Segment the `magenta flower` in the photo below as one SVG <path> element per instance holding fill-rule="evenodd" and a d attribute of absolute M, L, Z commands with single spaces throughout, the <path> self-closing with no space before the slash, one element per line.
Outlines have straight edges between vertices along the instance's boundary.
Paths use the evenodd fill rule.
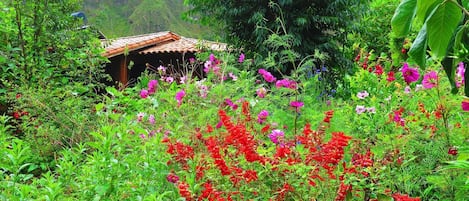
<path fill-rule="evenodd" d="M 298 109 L 304 106 L 304 103 L 299 101 L 292 101 L 291 103 L 290 101 L 290 106 L 294 107 Z"/>
<path fill-rule="evenodd" d="M 369 96 L 369 93 L 366 91 L 362 91 L 357 93 L 357 97 L 360 99 L 364 99 Z"/>
<path fill-rule="evenodd" d="M 213 63 L 215 63 L 216 62 L 216 58 L 214 54 L 213 53 L 209 55 L 209 60 Z"/>
<path fill-rule="evenodd" d="M 463 100 L 461 104 L 462 110 L 465 111 L 469 111 L 469 100 Z"/>
<path fill-rule="evenodd" d="M 147 98 L 149 94 L 149 91 L 145 89 L 142 89 L 140 92 L 140 97 L 143 98 Z"/>
<path fill-rule="evenodd" d="M 267 118 L 269 115 L 268 111 L 266 110 L 262 110 L 258 115 L 258 121 L 260 124 L 264 123 Z"/>
<path fill-rule="evenodd" d="M 357 105 L 355 110 L 357 114 L 360 114 L 366 112 L 366 110 L 365 106 L 363 106 Z"/>
<path fill-rule="evenodd" d="M 465 72 L 465 67 L 463 62 L 460 62 L 456 71 L 456 77 L 457 77 L 456 81 L 456 85 L 458 88 L 462 86 L 463 85 L 464 85 L 465 80 L 464 76 Z"/>
<path fill-rule="evenodd" d="M 239 63 L 243 63 L 245 59 L 245 55 L 242 53 L 241 53 L 238 60 Z"/>
<path fill-rule="evenodd" d="M 156 89 L 158 85 L 158 81 L 156 80 L 150 80 L 148 84 L 148 91 L 150 95 L 154 93 L 155 93 Z"/>
<path fill-rule="evenodd" d="M 292 89 L 296 89 L 297 87 L 297 83 L 295 81 L 287 79 L 283 79 L 276 82 L 276 87 L 279 88 L 283 87 Z"/>
<path fill-rule="evenodd" d="M 225 99 L 225 102 L 234 110 L 236 110 L 238 107 L 238 105 L 233 103 L 230 99 Z"/>
<path fill-rule="evenodd" d="M 217 130 L 218 129 L 222 127 L 223 126 L 223 122 L 221 121 L 219 121 L 216 125 Z"/>
<path fill-rule="evenodd" d="M 196 59 L 192 57 L 190 59 L 189 57 L 189 62 L 192 64 L 196 62 Z"/>
<path fill-rule="evenodd" d="M 264 69 L 259 69 L 258 73 L 262 75 L 265 80 L 270 83 L 274 82 L 276 79 L 272 74 Z"/>
<path fill-rule="evenodd" d="M 178 108 L 182 103 L 182 99 L 183 99 L 185 95 L 185 91 L 184 90 L 180 90 L 182 91 L 177 92 L 175 98 L 176 99 L 178 103 Z"/>
<path fill-rule="evenodd" d="M 264 98 L 267 92 L 267 90 L 263 87 L 262 87 L 256 90 L 257 97 L 258 96 L 260 98 Z"/>
<path fill-rule="evenodd" d="M 401 70 L 403 76 L 406 83 L 409 84 L 413 82 L 415 82 L 419 79 L 420 75 L 418 71 L 418 69 L 414 68 L 409 68 L 408 64 L 406 63 L 405 62 Z"/>
<path fill-rule="evenodd" d="M 279 144 L 281 139 L 285 136 L 283 131 L 276 129 L 274 130 L 272 130 L 272 131 L 268 136 L 273 143 L 278 144 Z"/>
<path fill-rule="evenodd" d="M 422 84 L 424 88 L 429 89 L 433 88 L 433 87 L 437 86 L 438 82 L 438 76 L 436 71 L 432 71 L 424 75 L 424 77 L 422 81 Z"/>

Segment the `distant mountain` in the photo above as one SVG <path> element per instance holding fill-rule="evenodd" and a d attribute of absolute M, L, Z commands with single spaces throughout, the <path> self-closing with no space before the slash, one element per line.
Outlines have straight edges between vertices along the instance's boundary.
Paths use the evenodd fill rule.
<path fill-rule="evenodd" d="M 161 31 L 172 31 L 183 36 L 198 38 L 214 39 L 213 32 L 207 28 L 184 21 L 181 17 L 182 13 L 187 9 L 183 3 L 183 0 L 84 0 L 83 10 L 88 18 L 89 23 L 95 26 L 109 38 L 149 33 Z"/>

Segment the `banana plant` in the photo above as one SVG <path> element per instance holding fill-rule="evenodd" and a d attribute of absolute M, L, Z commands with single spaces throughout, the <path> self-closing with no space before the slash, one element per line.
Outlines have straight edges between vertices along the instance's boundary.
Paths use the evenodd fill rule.
<path fill-rule="evenodd" d="M 442 65 L 449 80 L 452 87 L 452 92 L 457 93 L 458 89 L 456 85 L 455 76 L 456 65 L 460 62 L 464 62 L 466 66 L 469 65 L 469 10 L 469 0 L 402 0 L 395 12 L 391 22 L 392 32 L 395 37 L 405 37 L 415 28 L 419 31 L 408 53 L 411 60 L 416 63 L 422 68 L 425 68 L 427 62 L 430 58 L 428 53 L 431 52 L 432 59 L 436 58 Z M 465 95 L 469 97 L 469 70 L 465 71 Z"/>

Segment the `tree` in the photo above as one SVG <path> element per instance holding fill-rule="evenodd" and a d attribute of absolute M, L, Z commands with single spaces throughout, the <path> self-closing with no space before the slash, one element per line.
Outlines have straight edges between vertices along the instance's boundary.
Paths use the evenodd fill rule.
<path fill-rule="evenodd" d="M 316 63 L 316 67 L 320 68 L 324 65 L 328 66 L 330 77 L 330 83 L 341 80 L 346 73 L 351 73 L 352 65 L 349 58 L 348 60 L 343 51 L 346 42 L 346 35 L 353 20 L 357 20 L 362 8 L 367 5 L 360 0 L 281 0 L 273 2 L 269 0 L 249 1 L 230 0 L 226 1 L 210 0 L 184 0 L 191 9 L 185 13 L 185 18 L 220 30 L 225 41 L 238 47 L 242 47 L 244 51 L 258 54 L 262 60 L 275 52 L 281 52 L 286 49 L 293 50 L 296 54 L 296 65 L 303 58 L 314 54 L 318 50 L 327 56 Z M 284 64 L 282 71 L 287 73 L 292 69 L 292 65 Z M 280 55 L 279 57 L 290 57 L 293 55 Z"/>

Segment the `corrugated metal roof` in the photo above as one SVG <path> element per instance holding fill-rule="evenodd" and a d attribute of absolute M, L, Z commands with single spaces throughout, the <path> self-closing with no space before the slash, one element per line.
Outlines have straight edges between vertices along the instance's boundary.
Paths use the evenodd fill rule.
<path fill-rule="evenodd" d="M 103 40 L 102 43 L 105 49 L 105 53 L 102 55 L 110 58 L 124 53 L 126 50 L 130 52 L 136 50 L 155 45 L 160 43 L 179 40 L 181 37 L 178 35 L 168 31 L 160 32 L 148 34 L 124 37 L 108 40 Z"/>

